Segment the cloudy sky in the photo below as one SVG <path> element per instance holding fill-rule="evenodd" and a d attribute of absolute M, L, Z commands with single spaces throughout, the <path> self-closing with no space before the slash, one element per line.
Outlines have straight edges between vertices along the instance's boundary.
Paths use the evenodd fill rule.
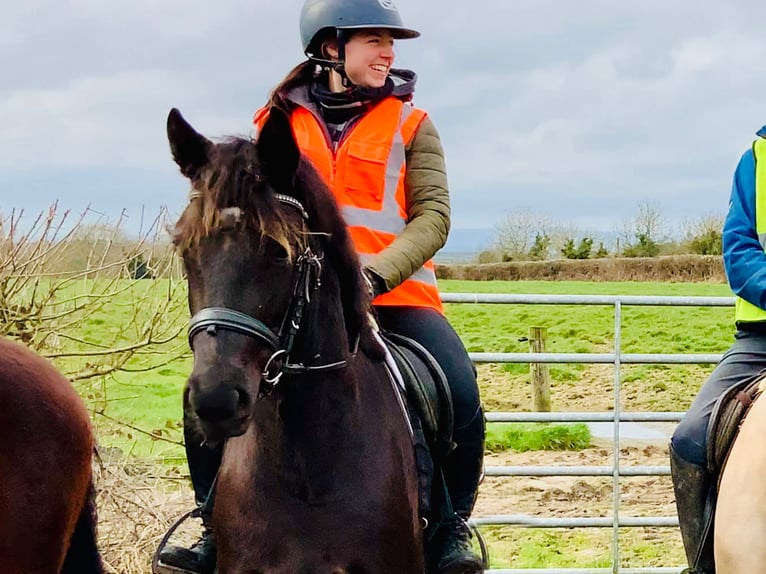
<path fill-rule="evenodd" d="M 419 75 L 416 103 L 428 111 L 441 132 L 447 155 L 455 229 L 491 228 L 509 213 L 535 213 L 583 230 L 613 231 L 636 212 L 639 201 L 656 202 L 670 223 L 725 212 L 733 169 L 766 117 L 766 17 L 764 0 L 578 0 L 397 0 L 405 24 L 422 31 L 422 38 L 397 44 L 397 65 L 415 70 Z M 249 134 L 251 113 L 263 103 L 268 92 L 302 56 L 298 31 L 301 0 L 29 0 L 3 3 L 0 44 L 0 212 L 23 208 L 30 215 L 58 200 L 61 206 L 80 212 L 88 206 L 113 218 L 126 209 L 132 226 L 164 206 L 176 214 L 185 202 L 187 187 L 170 158 L 165 133 L 166 112 L 175 106 L 206 135 Z"/>

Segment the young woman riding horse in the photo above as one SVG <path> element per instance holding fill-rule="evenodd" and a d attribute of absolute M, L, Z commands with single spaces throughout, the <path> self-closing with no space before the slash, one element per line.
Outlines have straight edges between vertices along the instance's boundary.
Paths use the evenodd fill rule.
<path fill-rule="evenodd" d="M 444 245 L 449 227 L 449 199 L 443 153 L 436 130 L 426 113 L 410 105 L 416 77 L 412 72 L 393 69 L 393 40 L 417 37 L 418 33 L 405 27 L 392 3 L 375 0 L 307 0 L 301 15 L 301 35 L 308 60 L 296 67 L 274 91 L 269 105 L 256 114 L 255 121 L 259 130 L 258 149 L 265 152 L 271 144 L 261 141 L 276 109 L 287 113 L 287 130 L 296 137 L 300 153 L 313 164 L 339 204 L 375 297 L 374 305 L 382 328 L 415 339 L 433 354 L 446 374 L 453 394 L 456 448 L 444 462 L 443 468 L 455 515 L 444 521 L 429 545 L 429 572 L 473 574 L 482 570 L 481 560 L 471 551 L 469 531 L 465 523 L 473 508 L 482 468 L 484 434 L 483 419 L 474 369 L 462 343 L 445 318 L 436 285 L 432 256 Z M 200 542 L 191 549 L 171 547 L 162 552 L 161 560 L 186 572 L 211 573 L 215 566 L 215 541 L 209 512 L 203 511 L 205 532 Z M 192 425 L 187 423 L 187 452 L 196 496 L 201 505 L 209 493 L 220 461 L 220 451 L 193 439 Z M 253 290 L 258 279 L 251 275 L 241 278 L 238 288 Z M 410 565 L 406 571 L 384 566 L 379 567 L 386 572 L 422 572 L 422 567 Z M 199 276 L 218 273 L 220 265 L 214 269 L 200 267 Z M 379 425 L 378 416 L 372 416 L 367 425 Z M 293 174 L 282 174 L 288 183 Z M 271 184 L 279 191 L 278 181 Z"/>
<path fill-rule="evenodd" d="M 4 574 L 102 574 L 103 570 L 95 539 L 95 511 L 91 470 L 94 445 L 89 416 L 83 403 L 70 383 L 48 362 L 25 347 L 8 339 L 0 338 L 0 480 L 0 571 Z"/>

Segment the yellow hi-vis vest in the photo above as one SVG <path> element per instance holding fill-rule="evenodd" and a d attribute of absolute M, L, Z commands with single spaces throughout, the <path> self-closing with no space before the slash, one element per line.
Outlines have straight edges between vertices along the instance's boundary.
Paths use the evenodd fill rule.
<path fill-rule="evenodd" d="M 758 138 L 753 145 L 753 152 L 755 160 L 755 208 L 756 230 L 760 244 L 766 252 L 766 139 Z M 766 322 L 766 311 L 737 296 L 735 304 L 735 318 L 737 322 Z"/>

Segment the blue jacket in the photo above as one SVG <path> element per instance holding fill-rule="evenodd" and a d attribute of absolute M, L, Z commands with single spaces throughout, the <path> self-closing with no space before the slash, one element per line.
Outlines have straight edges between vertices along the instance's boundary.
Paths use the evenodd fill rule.
<path fill-rule="evenodd" d="M 723 256 L 725 269 L 729 284 L 734 294 L 762 309 L 766 309 L 766 254 L 758 239 L 756 231 L 755 206 L 755 158 L 751 148 L 743 154 L 735 171 L 728 211 L 723 230 Z M 766 137 L 766 125 L 757 132 L 758 137 Z"/>

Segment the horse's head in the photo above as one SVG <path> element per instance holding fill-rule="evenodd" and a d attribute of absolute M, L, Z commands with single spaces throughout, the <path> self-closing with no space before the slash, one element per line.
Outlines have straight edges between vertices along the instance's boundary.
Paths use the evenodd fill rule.
<path fill-rule="evenodd" d="M 300 367 L 318 358 L 318 366 L 347 359 L 349 347 L 361 336 L 365 341 L 369 336 L 364 315 L 368 302 L 355 254 L 337 207 L 316 172 L 301 158 L 287 115 L 274 108 L 256 141 L 234 138 L 216 144 L 196 132 L 175 109 L 169 113 L 167 129 L 173 157 L 191 183 L 190 202 L 174 227 L 174 243 L 183 260 L 189 288 L 189 304 L 192 315 L 189 337 L 194 353 L 194 366 L 185 391 L 187 413 L 199 419 L 200 429 L 209 441 L 241 434 L 247 429 L 257 398 L 285 372 L 300 374 Z M 341 340 L 334 342 L 334 349 L 342 349 L 342 354 L 307 342 L 306 328 L 301 331 L 312 311 L 323 315 L 324 327 L 330 332 L 339 325 Z M 323 308 L 310 301 L 321 283 Z M 311 351 L 313 357 L 297 356 Z"/>

